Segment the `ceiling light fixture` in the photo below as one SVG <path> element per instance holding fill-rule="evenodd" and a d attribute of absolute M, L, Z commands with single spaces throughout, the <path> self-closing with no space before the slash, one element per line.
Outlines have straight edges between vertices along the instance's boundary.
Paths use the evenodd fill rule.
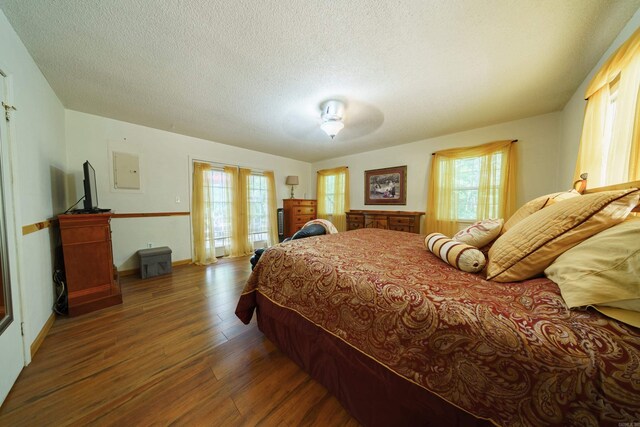
<path fill-rule="evenodd" d="M 320 126 L 325 133 L 333 139 L 344 127 L 343 119 L 345 106 L 343 102 L 335 100 L 329 100 L 322 104 L 322 115 L 321 113 L 322 122 Z"/>

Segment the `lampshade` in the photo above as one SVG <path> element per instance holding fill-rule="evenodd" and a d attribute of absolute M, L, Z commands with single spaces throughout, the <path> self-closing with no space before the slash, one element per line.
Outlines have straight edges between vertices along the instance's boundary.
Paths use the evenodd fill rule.
<path fill-rule="evenodd" d="M 323 122 L 320 127 L 325 133 L 333 139 L 344 127 L 344 123 L 339 120 L 329 120 Z"/>
<path fill-rule="evenodd" d="M 286 179 L 286 185 L 299 185 L 299 180 L 298 176 L 287 176 Z"/>
<path fill-rule="evenodd" d="M 321 108 L 322 110 L 321 116 L 322 120 L 320 127 L 325 133 L 333 139 L 344 127 L 344 123 L 343 122 L 345 106 L 343 102 L 336 100 L 331 100 L 324 102 Z"/>

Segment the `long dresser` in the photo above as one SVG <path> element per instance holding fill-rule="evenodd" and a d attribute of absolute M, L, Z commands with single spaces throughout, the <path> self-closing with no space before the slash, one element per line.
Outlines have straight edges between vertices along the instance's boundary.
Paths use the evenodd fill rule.
<path fill-rule="evenodd" d="M 306 222 L 317 218 L 317 201 L 310 199 L 283 199 L 284 219 L 284 238 L 290 237 L 303 227 Z"/>
<path fill-rule="evenodd" d="M 420 219 L 424 212 L 402 211 L 357 210 L 352 210 L 346 213 L 347 219 L 347 230 L 353 230 L 361 228 L 377 228 L 408 232 L 420 234 Z"/>

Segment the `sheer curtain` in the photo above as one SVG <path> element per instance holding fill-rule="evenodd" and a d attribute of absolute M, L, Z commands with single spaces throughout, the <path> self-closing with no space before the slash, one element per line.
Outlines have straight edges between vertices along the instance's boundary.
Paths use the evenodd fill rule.
<path fill-rule="evenodd" d="M 277 204 L 274 171 L 265 171 L 263 174 L 267 180 L 268 198 L 268 221 L 269 225 L 268 242 L 269 246 L 279 243 L 277 220 Z"/>
<path fill-rule="evenodd" d="M 640 29 L 638 29 L 605 63 L 591 81 L 585 93 L 587 103 L 575 174 L 576 181 L 581 173 L 588 172 L 589 186 L 595 187 L 636 180 L 640 180 L 640 109 L 638 101 L 640 82 Z"/>
<path fill-rule="evenodd" d="M 603 140 L 604 131 L 606 127 L 608 107 L 610 103 L 609 89 L 609 85 L 606 85 L 591 96 L 586 106 L 581 141 L 577 159 L 576 170 L 574 174 L 576 180 L 580 179 L 579 175 L 584 172 L 588 172 L 588 183 L 589 187 L 598 187 L 604 185 L 606 166 L 603 171 L 603 164 L 602 160 L 604 151 Z"/>
<path fill-rule="evenodd" d="M 249 227 L 248 222 L 248 192 L 250 169 L 225 166 L 224 171 L 229 175 L 231 184 L 228 188 L 229 199 L 231 202 L 229 205 L 229 213 L 231 220 L 231 233 L 230 244 L 228 251 L 230 257 L 244 256 L 253 253 L 253 248 L 249 240 L 248 231 Z"/>
<path fill-rule="evenodd" d="M 211 165 L 206 163 L 194 162 L 193 183 L 192 212 L 192 224 L 193 230 L 194 252 L 193 262 L 198 265 L 207 265 L 217 262 L 215 255 L 214 228 L 213 215 L 212 209 L 213 205 L 212 194 L 207 181 L 207 172 L 212 169 Z"/>
<path fill-rule="evenodd" d="M 317 217 L 321 219 L 326 219 L 332 222 L 338 231 L 346 231 L 346 211 L 350 210 L 349 189 L 349 172 L 347 167 L 332 168 L 334 169 L 321 170 L 317 172 Z"/>
<path fill-rule="evenodd" d="M 459 160 L 476 159 L 479 163 L 479 176 L 477 176 L 477 187 L 468 188 L 464 191 L 477 191 L 477 201 L 474 207 L 477 220 L 491 218 L 502 218 L 507 219 L 513 212 L 515 208 L 515 201 L 516 155 L 515 144 L 510 140 L 494 142 L 478 146 L 444 150 L 437 152 L 433 155 L 428 187 L 425 229 L 426 233 L 439 232 L 452 237 L 458 230 L 460 220 L 459 199 L 457 192 L 464 177 L 457 170 L 460 165 Z"/>
<path fill-rule="evenodd" d="M 205 162 L 194 162 L 192 209 L 192 220 L 194 248 L 193 262 L 199 265 L 204 265 L 216 262 L 216 251 L 215 226 L 218 231 L 218 255 L 235 257 L 253 254 L 254 247 L 250 238 L 251 204 L 250 194 L 252 190 L 252 170 L 233 166 L 225 166 L 221 168 Z M 278 243 L 276 195 L 274 173 L 269 171 L 259 176 L 258 184 L 254 184 L 254 196 L 257 194 L 254 222 L 259 223 L 260 239 L 265 235 L 269 245 Z M 265 223 L 265 212 L 267 216 L 268 229 L 262 227 Z"/>

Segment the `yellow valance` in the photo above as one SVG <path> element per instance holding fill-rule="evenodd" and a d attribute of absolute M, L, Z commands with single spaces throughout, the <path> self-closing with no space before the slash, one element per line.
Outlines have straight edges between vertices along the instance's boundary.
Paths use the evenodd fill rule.
<path fill-rule="evenodd" d="M 589 99 L 593 94 L 605 85 L 609 84 L 619 75 L 622 70 L 636 54 L 640 53 L 640 28 L 638 28 L 632 36 L 623 44 L 615 52 L 604 64 L 592 79 L 585 93 L 585 99 Z"/>

